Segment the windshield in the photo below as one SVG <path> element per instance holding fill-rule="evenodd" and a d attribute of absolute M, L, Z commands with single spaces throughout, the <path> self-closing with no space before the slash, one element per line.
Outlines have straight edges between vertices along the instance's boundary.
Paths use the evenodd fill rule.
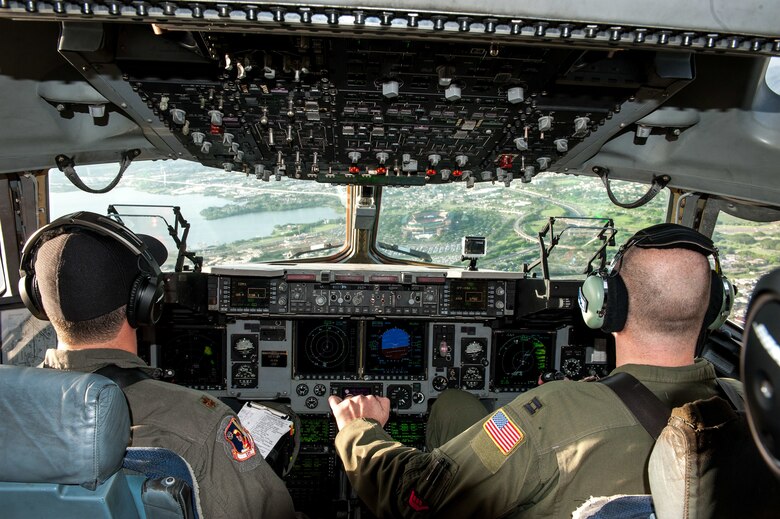
<path fill-rule="evenodd" d="M 228 264 L 243 264 L 286 259 L 297 252 L 309 252 L 301 257 L 333 254 L 345 244 L 345 188 L 313 182 L 294 181 L 283 177 L 281 181 L 264 182 L 254 177 L 230 173 L 183 161 L 133 163 L 116 188 L 105 194 L 89 194 L 79 190 L 58 170 L 54 169 L 49 172 L 50 219 L 83 209 L 105 215 L 109 205 L 115 205 L 124 223 L 135 232 L 153 235 L 165 244 L 169 251 L 169 258 L 164 267 L 171 270 L 176 260 L 176 244 L 169 234 L 168 225 L 175 227 L 176 219 L 172 208 L 151 206 L 177 206 L 191 227 L 187 241 L 187 249 L 204 258 L 203 265 Z M 116 176 L 118 165 L 78 167 L 78 172 L 85 184 L 93 188 L 102 188 Z"/>
<path fill-rule="evenodd" d="M 539 233 L 552 217 L 556 217 L 554 235 L 562 234 L 560 242 L 549 256 L 550 274 L 557 277 L 583 277 L 588 262 L 603 244 L 597 237 L 607 218 L 612 218 L 617 232 L 615 240 L 617 246 L 639 229 L 665 220 L 669 195 L 666 189 L 644 207 L 630 210 L 622 209 L 610 203 L 601 180 L 594 177 L 577 177 L 542 173 L 529 184 L 514 181 L 508 189 L 502 184 L 478 183 L 468 190 L 463 183 L 431 185 L 422 189 L 384 188 L 382 199 L 382 207 L 377 240 L 381 251 L 391 257 L 409 259 L 408 255 L 391 249 L 393 244 L 429 254 L 434 264 L 461 265 L 461 245 L 463 236 L 484 236 L 486 240 L 486 255 L 478 261 L 478 268 L 522 272 L 524 264 L 530 264 L 539 258 Z M 647 186 L 613 181 L 613 189 L 620 201 L 634 201 L 647 190 Z M 592 217 L 600 220 L 568 220 L 558 217 Z M 618 248 L 608 247 L 608 258 L 612 256 Z M 549 247 L 551 238 L 548 232 L 544 244 Z M 531 271 L 541 275 L 540 266 Z"/>
<path fill-rule="evenodd" d="M 780 264 L 780 222 L 754 222 L 738 218 L 724 213 L 720 213 L 713 234 L 713 240 L 719 251 L 721 266 L 725 275 L 734 285 L 737 291 L 731 318 L 743 325 L 750 296 L 759 278 Z"/>

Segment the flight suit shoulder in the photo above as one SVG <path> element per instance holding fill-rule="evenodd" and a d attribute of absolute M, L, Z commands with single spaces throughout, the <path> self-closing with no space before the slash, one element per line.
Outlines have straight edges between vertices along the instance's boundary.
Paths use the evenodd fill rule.
<path fill-rule="evenodd" d="M 543 385 L 519 396 L 505 407 L 508 414 L 519 422 L 527 432 L 529 441 L 533 442 L 538 452 L 543 453 L 559 445 L 575 442 L 587 436 L 603 431 L 635 426 L 638 422 L 613 391 L 602 384 L 592 382 L 554 381 Z"/>
<path fill-rule="evenodd" d="M 144 380 L 126 389 L 126 394 L 132 410 L 134 425 L 148 425 L 171 431 L 191 442 L 201 442 L 211 436 L 225 417 L 234 414 L 230 408 L 215 398 L 203 392 L 157 380 Z"/>

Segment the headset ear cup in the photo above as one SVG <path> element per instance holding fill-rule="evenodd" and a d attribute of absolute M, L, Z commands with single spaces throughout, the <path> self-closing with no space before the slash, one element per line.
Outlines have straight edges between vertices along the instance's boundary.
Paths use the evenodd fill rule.
<path fill-rule="evenodd" d="M 126 314 L 128 322 L 132 328 L 137 328 L 139 324 L 139 317 L 140 317 L 138 304 L 139 300 L 139 295 L 143 290 L 148 280 L 147 276 L 141 274 L 136 277 L 131 287 L 129 298 L 128 300 Z"/>
<path fill-rule="evenodd" d="M 602 328 L 603 320 L 603 313 L 605 302 L 604 278 L 600 275 L 596 274 L 589 276 L 585 279 L 578 292 L 578 301 L 584 322 L 589 328 L 596 329 Z"/>
<path fill-rule="evenodd" d="M 48 320 L 48 318 L 42 304 L 42 300 L 38 287 L 37 280 L 34 274 L 25 274 L 19 278 L 19 294 L 24 304 L 34 317 L 40 320 Z"/>
<path fill-rule="evenodd" d="M 704 327 L 710 330 L 717 330 L 724 324 L 728 317 L 732 308 L 735 296 L 735 291 L 733 286 L 729 280 L 715 271 L 711 269 L 711 283 L 710 296 L 707 310 L 704 320 Z"/>
<path fill-rule="evenodd" d="M 127 307 L 127 314 L 128 322 L 134 329 L 141 325 L 153 325 L 159 320 L 164 293 L 164 284 L 145 274 L 137 276 L 131 288 L 129 301 Z"/>
<path fill-rule="evenodd" d="M 604 321 L 601 330 L 608 333 L 621 331 L 624 327 L 627 319 L 628 309 L 628 294 L 626 285 L 619 274 L 607 277 L 606 309 L 604 316 Z"/>

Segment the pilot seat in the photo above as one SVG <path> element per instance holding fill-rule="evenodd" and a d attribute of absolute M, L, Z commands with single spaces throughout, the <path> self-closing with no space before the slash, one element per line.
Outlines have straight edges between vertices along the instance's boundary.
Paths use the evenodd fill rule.
<path fill-rule="evenodd" d="M 0 365 L 0 443 L 0 516 L 7 519 L 56 517 L 66 519 L 101 518 L 136 519 L 142 518 L 196 519 L 200 516 L 196 483 L 186 462 L 170 450 L 155 448 L 130 448 L 131 419 L 124 393 L 114 382 L 98 374 L 4 365 Z"/>

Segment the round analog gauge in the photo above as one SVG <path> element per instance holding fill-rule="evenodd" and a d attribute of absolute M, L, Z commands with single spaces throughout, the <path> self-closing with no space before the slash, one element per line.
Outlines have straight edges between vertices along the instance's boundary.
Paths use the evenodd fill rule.
<path fill-rule="evenodd" d="M 296 394 L 299 396 L 305 396 L 309 393 L 309 389 L 308 385 L 301 383 L 296 386 Z"/>
<path fill-rule="evenodd" d="M 448 387 L 448 382 L 446 378 L 442 376 L 436 376 L 432 381 L 432 386 L 435 390 L 440 392 L 446 390 Z"/>
<path fill-rule="evenodd" d="M 476 366 L 463 367 L 462 376 L 462 381 L 465 388 L 471 390 L 484 389 L 484 369 Z"/>
<path fill-rule="evenodd" d="M 323 384 L 316 384 L 313 390 L 315 395 L 321 397 L 325 395 L 327 390 L 326 386 Z"/>
<path fill-rule="evenodd" d="M 389 385 L 387 392 L 387 396 L 390 400 L 392 406 L 398 409 L 410 409 L 412 402 L 412 393 L 410 385 Z"/>
<path fill-rule="evenodd" d="M 463 345 L 463 361 L 470 363 L 478 363 L 486 357 L 486 345 L 481 341 L 473 340 Z"/>
<path fill-rule="evenodd" d="M 250 358 L 257 353 L 256 343 L 249 337 L 234 337 L 234 340 L 232 348 L 233 352 L 233 360 L 245 360 Z"/>
<path fill-rule="evenodd" d="M 570 358 L 564 360 L 561 367 L 562 372 L 569 378 L 574 378 L 579 376 L 582 369 L 582 365 L 579 359 L 574 358 Z"/>
<path fill-rule="evenodd" d="M 310 396 L 305 401 L 305 406 L 309 409 L 315 409 L 318 405 L 318 400 L 316 397 Z"/>
<path fill-rule="evenodd" d="M 232 371 L 232 386 L 238 388 L 248 388 L 257 386 L 258 378 L 257 366 L 252 364 L 234 364 Z"/>

